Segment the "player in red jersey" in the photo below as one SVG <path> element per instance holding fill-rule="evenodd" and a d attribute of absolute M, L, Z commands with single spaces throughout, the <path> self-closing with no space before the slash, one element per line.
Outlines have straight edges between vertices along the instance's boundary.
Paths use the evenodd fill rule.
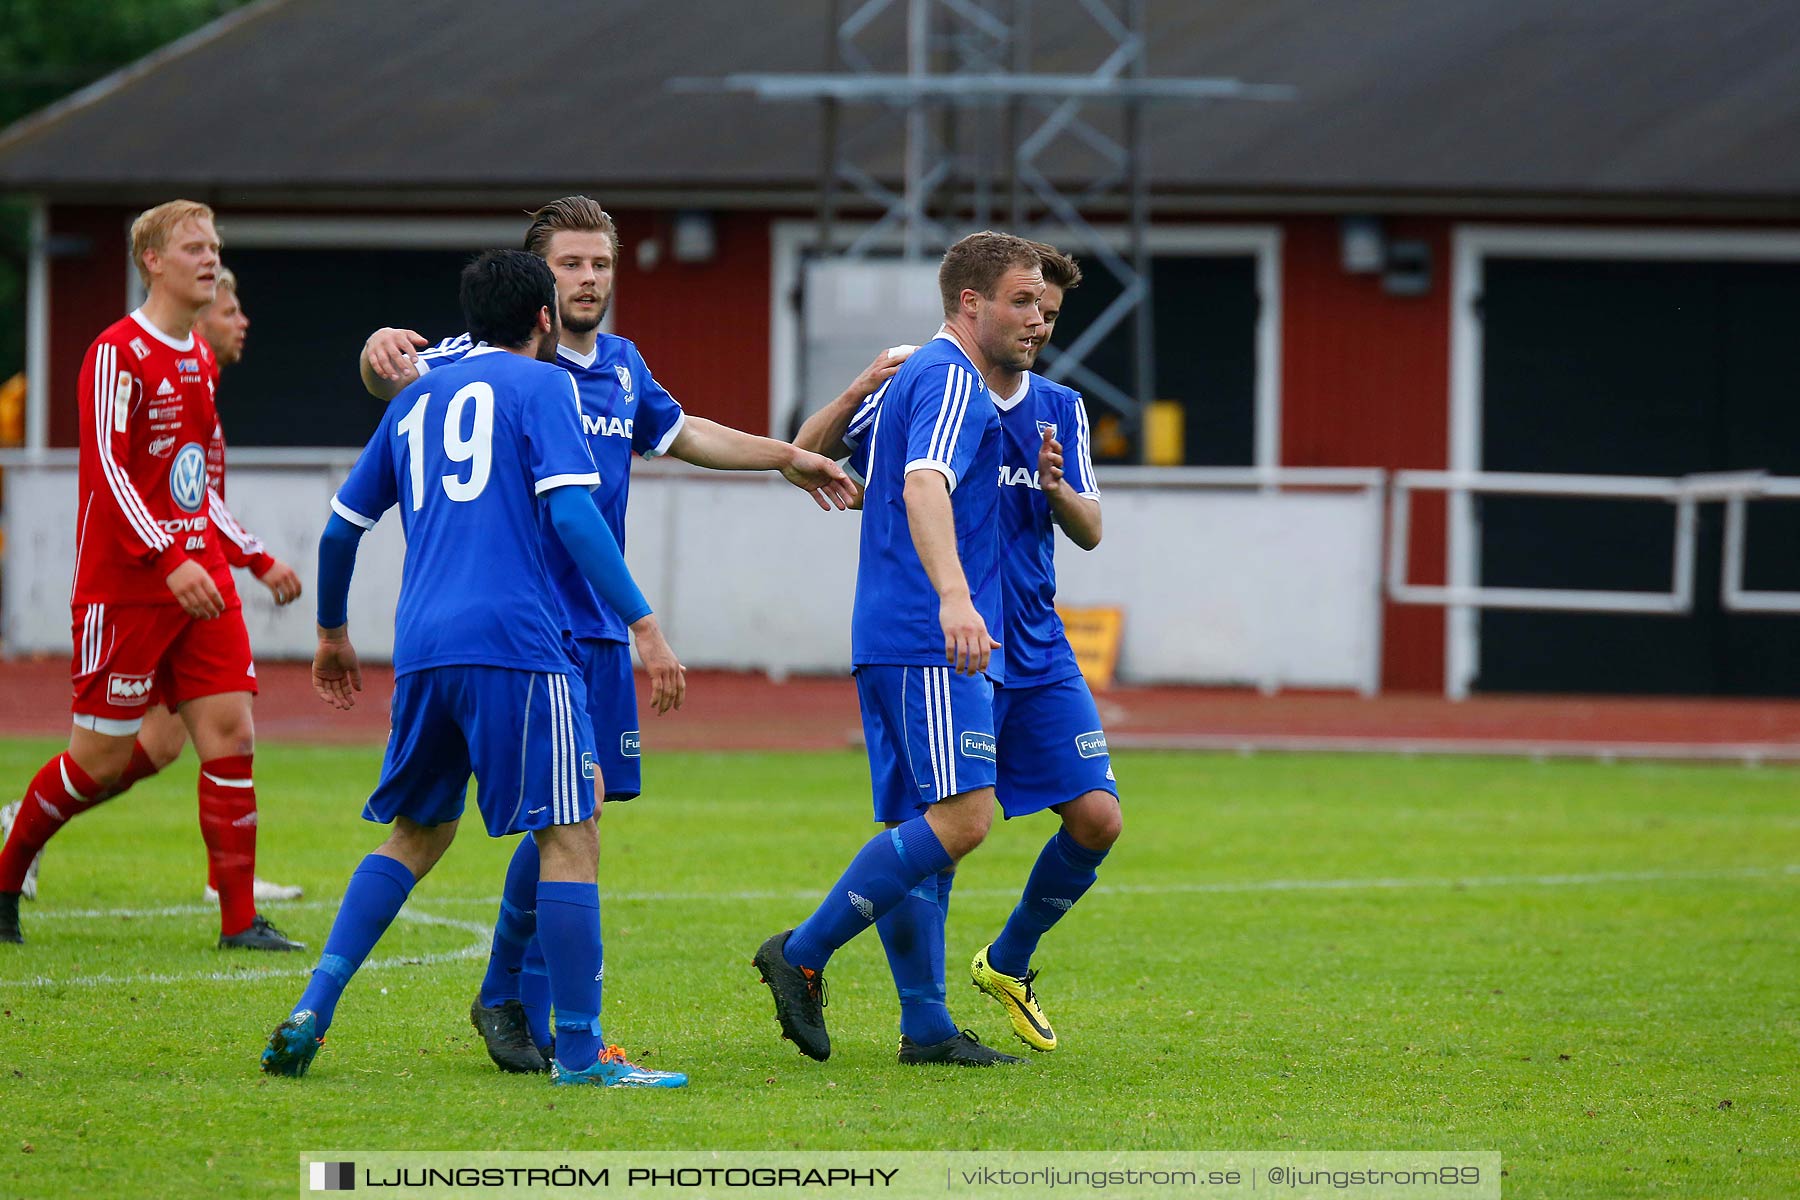
<path fill-rule="evenodd" d="M 208 508 L 227 562 L 234 568 L 244 568 L 268 588 L 278 605 L 286 605 L 301 596 L 301 581 L 292 567 L 267 552 L 260 540 L 236 521 L 225 504 L 225 445 L 222 423 L 217 421 L 207 452 L 207 481 L 211 491 Z M 215 299 L 197 317 L 195 328 L 208 345 L 220 370 L 241 361 L 249 322 L 239 297 L 236 277 L 229 267 L 218 267 Z M 164 704 L 149 705 L 136 740 L 144 752 L 144 760 L 135 759 L 112 793 L 121 794 L 147 774 L 160 772 L 177 758 L 186 742 L 187 732 L 181 720 Z M 256 878 L 253 887 L 253 900 L 296 900 L 303 896 L 302 888 Z M 210 904 L 220 900 L 215 873 L 209 860 L 209 881 L 202 897 Z M 24 896 L 34 895 L 36 859 L 27 874 Z"/>
<path fill-rule="evenodd" d="M 88 349 L 78 383 L 81 438 L 73 615 L 73 724 L 69 747 L 34 776 L 0 855 L 0 941 L 22 942 L 17 906 L 25 872 L 44 843 L 69 821 L 155 770 L 137 736 L 150 705 L 164 702 L 178 714 L 200 757 L 198 788 L 201 828 L 220 895 L 222 947 L 274 950 L 300 949 L 254 910 L 253 886 L 257 814 L 252 774 L 254 669 L 237 593 L 213 516 L 218 494 L 209 486 L 207 458 L 219 430 L 214 399 L 218 368 L 212 350 L 194 331 L 197 315 L 215 299 L 220 247 L 210 208 L 193 201 L 172 201 L 141 213 L 131 230 L 133 261 L 149 292 L 143 307 L 109 327 Z"/>

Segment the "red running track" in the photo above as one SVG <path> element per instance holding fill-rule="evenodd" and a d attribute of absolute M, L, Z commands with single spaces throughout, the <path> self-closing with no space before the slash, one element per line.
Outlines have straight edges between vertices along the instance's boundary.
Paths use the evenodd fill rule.
<path fill-rule="evenodd" d="M 1605 697 L 1480 697 L 1458 703 L 1416 693 L 1367 698 L 1340 694 L 1290 693 L 1269 697 L 1241 690 L 1120 686 L 1100 696 L 1102 718 L 1113 746 L 1228 750 L 1314 750 L 1639 757 L 1800 762 L 1800 701 Z M 854 683 L 846 677 L 796 677 L 777 684 L 759 674 L 692 672 L 684 709 L 663 718 L 648 714 L 645 682 L 639 680 L 645 746 L 652 750 L 780 750 L 841 748 L 860 743 L 860 727 Z M 272 741 L 366 744 L 385 740 L 392 675 L 385 667 L 369 668 L 358 706 L 348 714 L 329 709 L 311 693 L 304 663 L 260 664 L 261 693 L 255 706 L 259 737 Z M 0 664 L 0 734 L 62 736 L 68 730 L 66 660 L 23 659 Z"/>

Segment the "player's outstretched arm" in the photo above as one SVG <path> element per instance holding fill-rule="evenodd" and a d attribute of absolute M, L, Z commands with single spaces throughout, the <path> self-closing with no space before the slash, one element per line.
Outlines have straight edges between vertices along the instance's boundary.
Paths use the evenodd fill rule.
<path fill-rule="evenodd" d="M 945 638 L 946 661 L 961 674 L 976 675 L 986 670 L 992 651 L 1001 645 L 992 638 L 975 605 L 958 555 L 953 511 L 946 478 L 934 470 L 918 469 L 906 474 L 904 496 L 910 533 L 923 567 L 940 600 L 940 622 Z"/>
<path fill-rule="evenodd" d="M 1040 489 L 1050 506 L 1054 518 L 1071 540 L 1083 550 L 1093 550 L 1100 543 L 1103 531 L 1100 501 L 1078 494 L 1064 475 L 1063 447 L 1051 430 L 1045 429 L 1042 434 L 1038 465 Z"/>
<path fill-rule="evenodd" d="M 882 351 L 844 392 L 807 418 L 796 435 L 794 444 L 802 449 L 837 459 L 845 457 L 852 448 L 846 441 L 846 433 L 864 402 L 876 394 L 918 347 L 901 345 Z"/>
<path fill-rule="evenodd" d="M 366 390 L 375 397 L 384 400 L 390 399 L 418 377 L 416 352 L 429 344 L 426 338 L 414 330 L 383 327 L 370 335 L 359 357 L 359 372 Z"/>
<path fill-rule="evenodd" d="M 847 508 L 855 493 L 854 485 L 834 461 L 785 442 L 746 433 L 703 418 L 687 415 L 668 452 L 672 456 L 701 467 L 720 470 L 772 470 L 780 472 L 791 483 L 812 495 L 822 509 Z"/>
<path fill-rule="evenodd" d="M 347 634 L 347 599 L 357 551 L 364 529 L 334 512 L 321 536 L 319 555 L 318 642 L 313 663 L 312 680 L 315 692 L 327 703 L 342 710 L 355 706 L 354 692 L 363 690 L 359 661 Z"/>
<path fill-rule="evenodd" d="M 617 542 L 585 488 L 568 486 L 553 489 L 543 494 L 553 529 L 597 594 L 632 630 L 640 656 L 652 683 L 652 705 L 659 715 L 680 707 L 685 695 L 685 672 L 661 632 L 650 607 L 629 572 Z"/>
<path fill-rule="evenodd" d="M 278 606 L 285 606 L 303 594 L 299 576 L 292 567 L 267 552 L 260 540 L 237 522 L 217 489 L 208 487 L 210 516 L 221 537 L 225 556 L 230 566 L 247 568 L 270 591 Z"/>

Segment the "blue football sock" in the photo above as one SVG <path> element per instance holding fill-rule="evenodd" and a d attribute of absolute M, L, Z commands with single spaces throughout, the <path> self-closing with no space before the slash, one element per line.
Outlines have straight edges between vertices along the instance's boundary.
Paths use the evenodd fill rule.
<path fill-rule="evenodd" d="M 1060 828 L 1042 850 L 1030 874 L 1020 900 L 989 952 L 989 965 L 1002 974 L 1023 977 L 1041 938 L 1095 882 L 1098 868 L 1108 852 L 1087 849 L 1075 841 L 1064 828 Z"/>
<path fill-rule="evenodd" d="M 940 911 L 939 922 L 940 937 L 933 950 L 933 977 L 937 982 L 940 995 L 944 994 L 946 975 L 945 955 L 947 942 L 947 922 L 951 892 L 955 876 L 954 866 L 937 874 L 937 900 Z"/>
<path fill-rule="evenodd" d="M 597 884 L 568 881 L 540 881 L 537 892 L 538 929 L 545 956 L 555 1013 L 556 1057 L 564 1068 L 580 1071 L 593 1066 L 604 1044 L 600 1024 L 603 960 Z"/>
<path fill-rule="evenodd" d="M 943 910 L 939 905 L 938 888 L 941 875 L 928 875 L 895 907 L 876 922 L 900 1001 L 900 1030 L 903 1035 L 921 1045 L 935 1044 L 956 1036 L 957 1030 L 947 1008 L 944 978 L 944 937 Z"/>
<path fill-rule="evenodd" d="M 834 952 L 897 905 L 924 879 L 952 865 L 952 860 L 922 815 L 876 835 L 861 849 L 820 906 L 788 937 L 783 956 L 794 966 L 821 970 Z"/>
<path fill-rule="evenodd" d="M 540 939 L 534 936 L 527 945 L 519 981 L 519 998 L 523 1007 L 527 1026 L 533 1041 L 540 1051 L 547 1051 L 552 1041 L 551 1017 L 552 1005 L 549 977 Z"/>
<path fill-rule="evenodd" d="M 527 944 L 535 935 L 539 857 L 534 837 L 527 835 L 520 839 L 508 867 L 486 973 L 480 991 L 480 1003 L 488 1007 L 496 1007 L 509 1000 L 520 998 L 520 977 Z"/>
<path fill-rule="evenodd" d="M 319 962 L 293 1012 L 312 1010 L 318 1017 L 318 1033 L 323 1034 L 332 1021 L 338 1001 L 348 983 L 404 905 L 416 880 L 408 868 L 398 860 L 372 852 L 360 863 L 350 879 Z"/>

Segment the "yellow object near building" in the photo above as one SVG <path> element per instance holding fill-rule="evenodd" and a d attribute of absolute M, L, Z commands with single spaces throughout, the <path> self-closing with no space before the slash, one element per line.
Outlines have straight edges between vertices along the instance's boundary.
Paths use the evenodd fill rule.
<path fill-rule="evenodd" d="M 1114 677 L 1121 648 L 1124 614 L 1120 607 L 1090 607 L 1078 608 L 1058 606 L 1057 610 L 1083 676 L 1092 690 L 1099 691 L 1110 687 Z"/>
<path fill-rule="evenodd" d="M 1172 466 L 1183 464 L 1185 456 L 1185 410 L 1181 402 L 1170 400 L 1157 400 L 1150 403 L 1145 409 L 1143 431 L 1144 460 L 1147 465 Z"/>
<path fill-rule="evenodd" d="M 21 371 L 0 385 L 0 446 L 15 447 L 23 445 L 25 428 L 25 413 L 27 388 L 25 375 Z"/>

